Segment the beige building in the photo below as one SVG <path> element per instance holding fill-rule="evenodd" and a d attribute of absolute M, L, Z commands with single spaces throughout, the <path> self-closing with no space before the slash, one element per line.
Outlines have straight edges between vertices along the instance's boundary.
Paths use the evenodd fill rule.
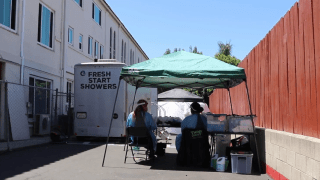
<path fill-rule="evenodd" d="M 78 63 L 94 61 L 94 59 L 116 59 L 129 65 L 147 60 L 148 57 L 107 3 L 103 0 L 2 0 L 0 3 L 0 80 L 12 83 L 16 83 L 16 87 L 8 87 L 9 113 L 20 113 L 19 117 L 10 116 L 10 121 L 21 121 L 29 127 L 31 132 L 36 114 L 52 114 L 52 95 L 53 91 L 48 90 L 44 90 L 39 93 L 46 93 L 45 97 L 41 99 L 38 91 L 31 91 L 30 86 L 40 87 L 54 90 L 57 89 L 61 92 L 73 91 L 74 65 Z M 4 112 L 4 108 L 1 108 L 0 115 L 0 140 L 6 139 L 6 126 Z M 1 91 L 1 107 L 4 107 L 4 87 L 2 82 Z M 66 113 L 64 106 L 65 103 L 61 101 L 59 106 L 61 115 Z M 19 101 L 22 105 L 12 105 Z M 22 92 L 19 96 L 17 91 Z"/>

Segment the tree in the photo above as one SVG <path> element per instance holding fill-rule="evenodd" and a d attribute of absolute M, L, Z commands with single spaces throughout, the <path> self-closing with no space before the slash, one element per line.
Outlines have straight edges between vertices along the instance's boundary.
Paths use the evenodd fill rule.
<path fill-rule="evenodd" d="M 170 54 L 171 52 L 172 51 L 168 48 L 165 52 L 164 55 Z"/>
<path fill-rule="evenodd" d="M 223 54 L 227 56 L 230 55 L 231 55 L 232 45 L 231 46 L 230 42 L 225 44 L 221 42 L 218 42 L 219 50 L 219 54 Z"/>
<path fill-rule="evenodd" d="M 192 52 L 192 53 L 201 54 L 202 54 L 202 52 L 198 52 L 197 47 L 198 46 L 195 46 Z"/>
<path fill-rule="evenodd" d="M 237 66 L 237 65 L 242 61 L 238 59 L 234 56 L 222 54 L 217 53 L 216 55 L 215 53 L 215 58 L 219 60 L 223 61 L 229 64 Z"/>
<path fill-rule="evenodd" d="M 218 42 L 219 50 L 219 52 L 215 54 L 215 58 L 219 60 L 223 61 L 229 64 L 231 64 L 237 66 L 241 61 L 234 56 L 231 55 L 232 47 L 232 43 L 231 45 L 229 41 L 229 43 L 225 43 L 225 44 L 221 42 Z"/>

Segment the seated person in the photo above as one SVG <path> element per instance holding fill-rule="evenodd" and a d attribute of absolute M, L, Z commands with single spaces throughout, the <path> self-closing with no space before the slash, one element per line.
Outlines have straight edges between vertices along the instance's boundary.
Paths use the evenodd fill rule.
<path fill-rule="evenodd" d="M 148 109 L 147 104 L 148 106 L 148 102 L 142 99 L 138 101 L 137 106 L 134 111 L 130 113 L 127 119 L 127 123 L 126 126 L 129 127 L 146 127 L 149 131 L 153 143 L 153 147 L 155 153 L 156 152 L 157 142 L 156 137 L 152 131 L 156 129 L 157 127 L 157 126 L 153 120 L 152 116 L 147 111 Z M 133 141 L 133 137 L 131 140 Z"/>
<path fill-rule="evenodd" d="M 204 110 L 199 103 L 195 102 L 193 102 L 190 106 L 192 115 L 186 117 L 181 123 L 181 132 L 183 132 L 183 129 L 187 128 L 190 129 L 195 129 L 197 125 L 198 114 L 199 115 L 200 115 L 202 121 L 205 129 L 207 129 L 207 118 L 204 116 L 199 114 Z M 182 134 L 178 134 L 176 138 L 176 148 L 179 153 L 180 145 L 181 147 Z"/>

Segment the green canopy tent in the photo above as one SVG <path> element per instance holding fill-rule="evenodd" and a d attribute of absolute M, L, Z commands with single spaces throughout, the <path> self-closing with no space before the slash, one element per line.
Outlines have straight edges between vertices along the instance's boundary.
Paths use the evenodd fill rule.
<path fill-rule="evenodd" d="M 157 87 L 174 88 L 178 87 L 197 88 L 230 88 L 239 84 L 246 79 L 245 73 L 243 68 L 237 67 L 218 60 L 212 57 L 183 51 L 179 51 L 171 54 L 156 58 L 126 67 L 122 69 L 121 75 L 125 81 L 134 86 L 143 87 Z"/>
<path fill-rule="evenodd" d="M 243 68 L 234 66 L 209 56 L 202 55 L 183 51 L 173 53 L 152 59 L 146 61 L 122 68 L 119 82 L 119 86 L 121 79 L 134 86 L 136 86 L 136 92 L 139 87 L 150 87 L 157 88 L 161 87 L 168 88 L 191 88 L 195 89 L 212 88 L 224 88 L 228 89 L 229 93 L 231 108 L 233 115 L 233 110 L 231 101 L 230 88 L 234 87 L 240 84 L 244 81 L 247 87 L 245 72 Z M 247 92 L 251 115 L 253 117 L 248 91 L 248 87 Z M 105 151 L 106 152 L 109 139 L 109 134 Z M 113 117 L 111 117 L 110 128 L 112 124 Z M 104 163 L 104 158 L 103 160 L 102 167 Z"/>

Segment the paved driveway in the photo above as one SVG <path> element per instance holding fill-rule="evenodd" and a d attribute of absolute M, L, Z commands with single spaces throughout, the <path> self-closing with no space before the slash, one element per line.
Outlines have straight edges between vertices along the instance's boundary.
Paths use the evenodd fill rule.
<path fill-rule="evenodd" d="M 158 158 L 153 162 L 147 162 L 143 161 L 139 163 L 135 163 L 131 158 L 127 159 L 127 163 L 124 165 L 124 153 L 122 144 L 112 144 L 108 146 L 104 168 L 101 166 L 105 147 L 102 142 L 95 142 L 91 143 L 87 142 L 81 143 L 57 144 L 47 144 L 35 147 L 26 148 L 5 153 L 0 155 L 0 179 L 28 179 L 32 180 L 55 179 L 59 180 L 68 179 L 75 179 L 79 180 L 84 179 L 143 179 L 195 179 L 238 180 L 263 180 L 272 179 L 267 175 L 245 175 L 233 174 L 229 172 L 222 173 L 204 169 L 183 168 L 175 166 L 175 159 L 177 154 L 175 148 L 167 148 L 165 157 Z"/>

